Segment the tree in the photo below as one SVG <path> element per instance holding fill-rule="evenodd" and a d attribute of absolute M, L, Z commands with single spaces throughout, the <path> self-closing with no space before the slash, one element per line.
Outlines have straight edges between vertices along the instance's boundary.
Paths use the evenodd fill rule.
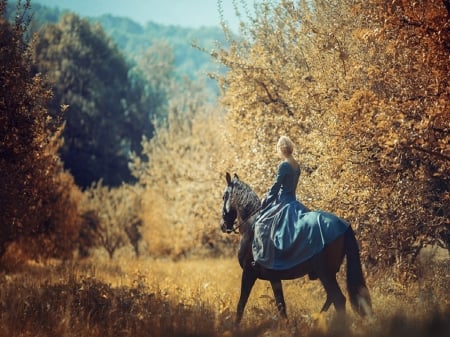
<path fill-rule="evenodd" d="M 141 236 L 138 227 L 141 222 L 140 217 L 140 193 L 133 186 L 125 184 L 119 187 L 113 188 L 104 185 L 100 180 L 89 188 L 85 190 L 83 201 L 84 216 L 91 223 L 89 236 L 96 238 L 94 246 L 97 244 L 103 247 L 108 253 L 111 260 L 114 256 L 114 252 L 130 243 L 134 249 L 137 256 L 139 253 L 138 246 Z"/>
<path fill-rule="evenodd" d="M 153 112 L 153 117 L 158 120 L 164 120 L 167 116 L 168 103 L 170 91 L 175 82 L 174 65 L 175 60 L 171 47 L 163 41 L 159 41 L 154 43 L 139 56 L 136 61 L 136 65 L 133 69 L 136 78 L 141 78 L 145 92 L 143 96 L 148 99 L 148 109 Z"/>
<path fill-rule="evenodd" d="M 129 67 L 123 56 L 99 26 L 93 26 L 87 21 L 73 14 L 67 14 L 56 24 L 49 24 L 42 28 L 34 46 L 34 57 L 37 65 L 36 72 L 45 73 L 53 86 L 55 94 L 51 106 L 51 113 L 55 115 L 61 105 L 69 106 L 65 115 L 66 127 L 64 133 L 65 142 L 61 150 L 61 155 L 65 165 L 71 171 L 79 185 L 87 187 L 94 181 L 103 179 L 106 184 L 115 185 L 132 179 L 127 166 L 130 151 L 139 152 L 142 135 L 151 136 L 152 128 L 150 117 L 152 112 L 139 105 L 138 97 L 143 90 L 130 81 L 128 75 Z"/>
<path fill-rule="evenodd" d="M 265 2 L 255 5 L 255 15 L 241 25 L 241 40 L 230 40 L 230 46 L 211 53 L 231 70 L 218 80 L 224 92 L 222 102 L 228 110 L 227 122 L 229 155 L 223 169 L 239 171 L 261 194 L 268 187 L 277 167 L 274 145 L 280 134 L 288 134 L 297 145 L 304 172 L 299 188 L 299 198 L 310 207 L 332 211 L 349 220 L 359 232 L 365 261 L 373 267 L 395 264 L 414 275 L 412 260 L 425 243 L 438 243 L 448 216 L 448 166 L 448 125 L 445 120 L 448 109 L 448 21 L 448 15 L 441 1 L 431 1 L 420 5 L 403 1 L 377 1 L 365 2 L 343 1 L 283 1 L 277 3 Z"/>
<path fill-rule="evenodd" d="M 24 3 L 18 2 L 18 11 L 14 25 L 2 18 L 7 1 L 0 1 L 0 86 L 2 94 L 0 101 L 0 172 L 1 179 L 0 203 L 0 258 L 14 242 L 21 249 L 33 256 L 42 255 L 60 257 L 69 257 L 76 244 L 79 228 L 79 220 L 77 210 L 77 200 L 79 193 L 70 175 L 64 171 L 57 153 L 60 143 L 60 135 L 62 128 L 58 113 L 51 117 L 48 113 L 46 106 L 51 97 L 51 91 L 45 84 L 40 74 L 33 75 L 30 69 L 31 65 L 30 51 L 24 39 L 28 24 L 24 19 L 30 7 L 29 0 Z"/>
<path fill-rule="evenodd" d="M 364 56 L 358 82 L 360 86 L 346 102 L 342 102 L 341 117 L 344 124 L 351 125 L 348 131 L 350 149 L 360 149 L 360 158 L 365 159 L 365 167 L 360 172 L 370 176 L 375 193 L 371 193 L 371 207 L 366 209 L 382 226 L 363 226 L 362 233 L 368 248 L 365 253 L 377 260 L 394 261 L 401 269 L 412 268 L 412 263 L 422 247 L 427 244 L 446 244 L 441 240 L 447 237 L 450 230 L 449 217 L 449 180 L 448 173 L 450 166 L 448 118 L 450 107 L 449 76 L 450 34 L 449 15 L 441 0 L 415 3 L 404 1 L 375 1 L 365 7 L 367 15 L 361 19 L 360 29 L 355 30 L 354 35 L 360 42 L 361 52 Z"/>
<path fill-rule="evenodd" d="M 148 252 L 155 256 L 168 256 L 178 258 L 194 252 L 198 254 L 217 254 L 230 248 L 231 237 L 217 238 L 218 223 L 217 212 L 220 208 L 220 190 L 217 195 L 217 187 L 223 179 L 222 175 L 218 176 L 216 168 L 224 152 L 220 126 L 223 122 L 223 114 L 207 104 L 207 86 L 187 81 L 183 85 L 178 84 L 176 92 L 169 94 L 167 118 L 156 125 L 154 137 L 142 141 L 144 158 L 133 156 L 130 166 L 142 190 L 142 234 L 148 248 Z"/>

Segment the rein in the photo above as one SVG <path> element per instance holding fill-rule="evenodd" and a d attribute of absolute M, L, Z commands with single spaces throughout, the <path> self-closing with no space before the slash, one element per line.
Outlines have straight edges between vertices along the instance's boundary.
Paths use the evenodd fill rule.
<path fill-rule="evenodd" d="M 236 234 L 239 234 L 239 229 L 251 219 L 259 213 L 261 209 L 261 207 L 259 207 L 256 211 L 249 216 L 241 223 L 236 224 L 233 224 L 232 232 Z"/>

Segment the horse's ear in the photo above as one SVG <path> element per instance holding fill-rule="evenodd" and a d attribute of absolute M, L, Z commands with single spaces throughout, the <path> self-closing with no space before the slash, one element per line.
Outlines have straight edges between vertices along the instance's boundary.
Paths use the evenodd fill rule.
<path fill-rule="evenodd" d="M 237 180 L 239 180 L 239 178 L 237 174 L 235 172 L 234 174 L 234 178 Z"/>
<path fill-rule="evenodd" d="M 226 174 L 226 180 L 229 186 L 231 183 L 231 177 L 229 173 L 227 171 Z"/>

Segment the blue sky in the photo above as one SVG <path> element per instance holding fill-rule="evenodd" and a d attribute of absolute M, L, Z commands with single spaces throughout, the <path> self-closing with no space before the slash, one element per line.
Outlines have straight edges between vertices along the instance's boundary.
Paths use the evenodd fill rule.
<path fill-rule="evenodd" d="M 80 15 L 93 17 L 105 14 L 111 14 L 117 16 L 128 17 L 141 24 L 144 24 L 150 21 L 166 25 L 176 25 L 185 27 L 198 28 L 205 26 L 220 26 L 220 21 L 217 0 L 31 0 L 31 3 L 38 3 L 53 7 L 58 7 L 61 9 L 69 9 L 76 12 Z M 238 24 L 236 17 L 234 13 L 233 0 L 222 0 L 223 9 L 225 18 L 228 23 L 233 30 L 237 30 Z M 253 8 L 253 0 L 244 0 L 250 9 Z M 241 0 L 235 1 L 240 4 Z M 241 4 L 238 8 L 242 9 Z"/>

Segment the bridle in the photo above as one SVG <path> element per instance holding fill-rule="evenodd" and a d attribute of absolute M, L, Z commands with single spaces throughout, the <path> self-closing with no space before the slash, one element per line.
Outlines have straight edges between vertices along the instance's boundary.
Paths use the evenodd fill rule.
<path fill-rule="evenodd" d="M 234 221 L 232 225 L 224 221 L 225 224 L 227 228 L 227 233 L 233 233 L 238 234 L 240 233 L 239 229 L 245 225 L 245 224 L 253 222 L 253 220 L 253 218 L 257 216 L 259 214 L 260 208 L 258 208 L 258 210 L 246 218 L 247 219 L 240 223 L 235 223 Z M 252 220 L 252 221 L 248 221 L 251 220 Z"/>
<path fill-rule="evenodd" d="M 226 231 L 228 233 L 239 233 L 240 223 L 236 224 L 237 212 L 236 210 L 231 210 L 227 213 L 225 213 L 225 210 L 222 217 L 223 223 L 225 226 L 224 231 Z M 230 213 L 232 213 L 231 218 L 233 218 L 233 220 L 231 221 L 226 218 L 230 218 Z"/>
<path fill-rule="evenodd" d="M 239 230 L 241 226 L 241 224 L 237 223 L 233 223 L 233 228 L 232 226 L 231 232 L 235 234 L 239 234 L 240 232 Z"/>

